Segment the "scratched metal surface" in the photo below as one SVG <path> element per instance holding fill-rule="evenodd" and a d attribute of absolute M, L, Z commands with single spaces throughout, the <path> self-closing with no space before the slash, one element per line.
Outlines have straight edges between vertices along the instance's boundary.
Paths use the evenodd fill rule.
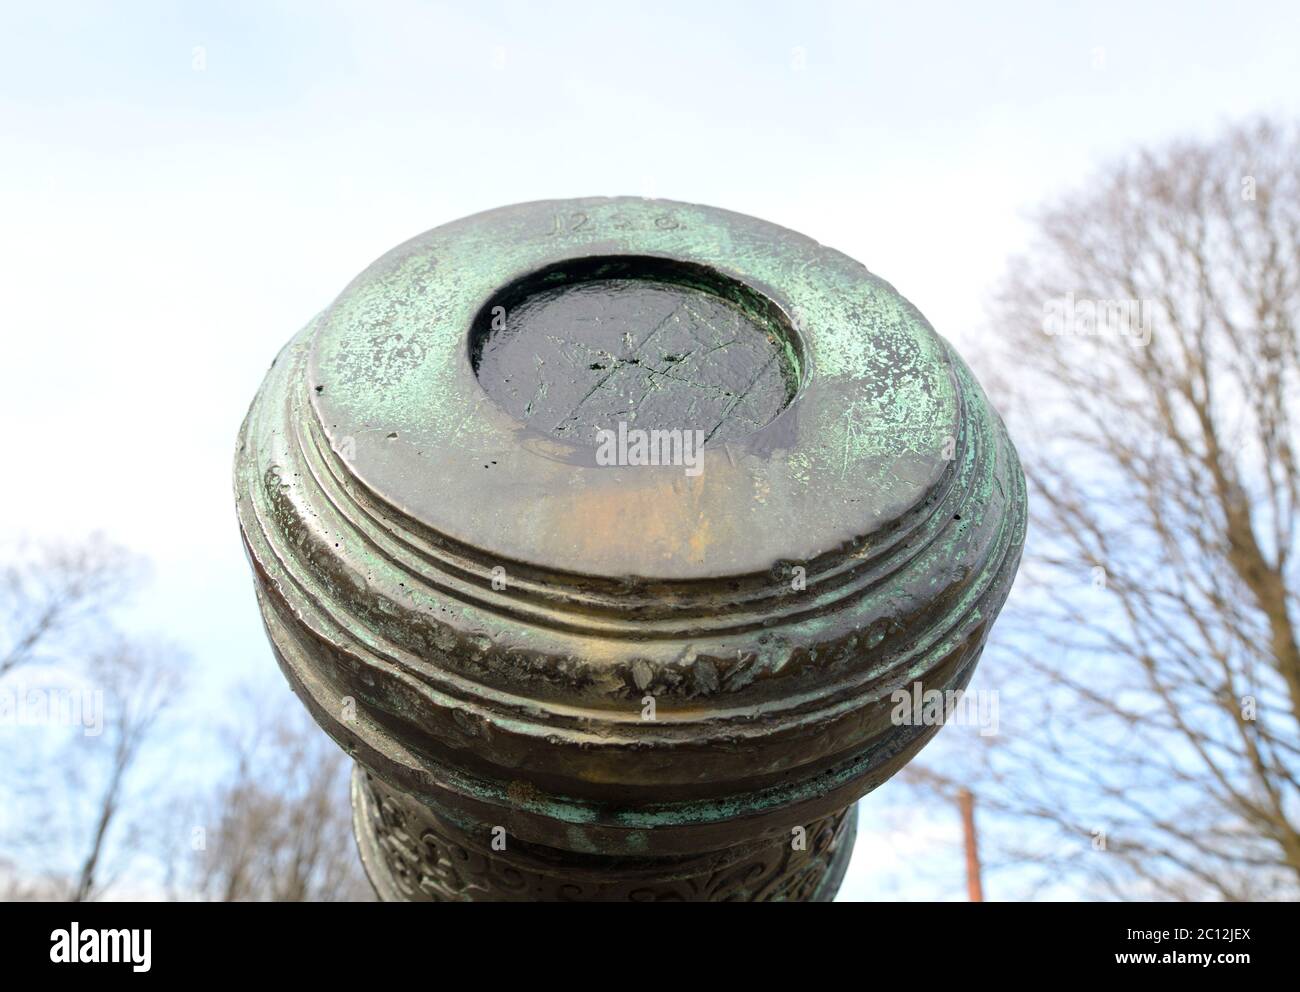
<path fill-rule="evenodd" d="M 572 444 L 597 447 L 600 431 L 616 431 L 620 422 L 636 428 L 699 432 L 705 443 L 717 444 L 749 434 L 771 422 L 796 394 L 798 374 L 787 359 L 780 329 L 765 327 L 720 295 L 674 285 L 665 274 L 655 278 L 580 278 L 562 271 L 563 281 L 535 287 L 519 300 L 501 308 L 500 331 L 486 328 L 474 362 L 475 374 L 489 396 L 520 423 Z"/>
<path fill-rule="evenodd" d="M 282 349 L 241 430 L 235 477 L 239 516 L 270 637 L 283 670 L 322 725 L 374 775 L 460 824 L 505 823 L 513 836 L 566 851 L 641 856 L 719 849 L 835 813 L 890 776 L 922 747 L 933 729 L 891 726 L 889 693 L 916 680 L 938 690 L 966 684 L 1014 575 L 1025 530 L 1025 486 L 1012 444 L 966 366 L 911 305 L 857 262 L 789 230 L 726 211 L 666 201 L 588 198 L 505 207 L 429 231 L 380 258 Z M 584 433 L 625 412 L 652 424 L 696 424 L 711 432 L 698 478 L 675 467 L 601 467 Z M 744 343 L 657 390 L 642 361 L 660 373 L 722 341 L 720 326 Z M 628 376 L 593 408 L 586 402 L 612 372 Z M 489 334 L 492 307 L 504 300 L 507 319 L 500 336 Z M 679 319 L 662 341 L 649 332 L 674 314 Z M 645 697 L 656 699 L 656 720 L 642 719 Z"/>

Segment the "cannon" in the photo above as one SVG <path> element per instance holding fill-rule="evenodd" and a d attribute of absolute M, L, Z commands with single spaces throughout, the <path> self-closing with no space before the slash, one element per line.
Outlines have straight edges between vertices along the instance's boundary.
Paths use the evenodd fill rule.
<path fill-rule="evenodd" d="M 382 900 L 827 901 L 836 893 L 853 849 L 856 801 L 906 764 L 939 728 L 897 716 L 897 693 L 965 688 L 1018 566 L 1027 520 L 1024 478 L 1007 432 L 966 365 L 911 304 L 859 263 L 798 233 L 730 211 L 664 200 L 592 198 L 506 206 L 438 227 L 384 254 L 280 350 L 240 430 L 234 477 L 239 524 L 269 641 L 283 673 L 316 720 L 355 761 L 351 802 L 361 859 Z"/>

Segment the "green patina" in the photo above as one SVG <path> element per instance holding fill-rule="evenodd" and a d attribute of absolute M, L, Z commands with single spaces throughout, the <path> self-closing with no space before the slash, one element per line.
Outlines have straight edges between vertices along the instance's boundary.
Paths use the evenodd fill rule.
<path fill-rule="evenodd" d="M 891 689 L 917 680 L 939 688 L 965 683 L 1013 579 L 1026 524 L 1023 477 L 1004 429 L 967 368 L 909 303 L 856 262 L 807 238 L 751 218 L 687 204 L 623 198 L 522 204 L 431 230 L 378 260 L 281 353 L 247 419 L 236 471 L 241 523 L 280 663 L 321 722 L 360 763 L 465 832 L 504 821 L 529 841 L 586 856 L 655 858 L 714 849 L 734 824 L 737 841 L 797 816 L 831 814 L 900 768 L 924 742 L 923 730 L 882 726 Z M 704 474 L 599 469 L 581 449 L 510 414 L 475 375 L 471 332 L 513 287 L 574 286 L 604 293 L 635 292 L 638 278 L 681 295 L 710 294 L 744 314 L 751 333 L 768 334 L 791 384 L 784 406 L 705 446 Z M 700 364 L 665 396 L 687 403 L 715 370 Z M 659 350 L 628 351 L 619 362 L 680 360 Z M 567 382 L 551 369 L 527 386 L 559 391 Z M 567 385 L 607 381 L 583 366 Z M 336 716 L 349 696 L 361 711 L 353 723 Z M 641 302 L 625 300 L 608 312 L 637 315 Z M 645 695 L 659 703 L 655 721 L 640 714 Z M 506 587 L 492 585 L 497 565 L 510 577 Z"/>

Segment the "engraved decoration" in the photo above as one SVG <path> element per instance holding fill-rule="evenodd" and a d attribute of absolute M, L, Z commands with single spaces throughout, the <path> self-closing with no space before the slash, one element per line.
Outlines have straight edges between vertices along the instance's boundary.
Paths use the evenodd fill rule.
<path fill-rule="evenodd" d="M 363 860 L 381 899 L 392 901 L 669 901 L 729 901 L 734 902 L 827 901 L 833 896 L 851 853 L 857 821 L 856 805 L 805 825 L 803 850 L 789 840 L 761 846 L 747 845 L 698 857 L 642 859 L 590 856 L 585 865 L 575 855 L 508 839 L 506 852 L 490 849 L 491 827 L 482 825 L 476 838 L 418 802 L 388 788 L 358 768 L 353 780 L 353 800 Z"/>

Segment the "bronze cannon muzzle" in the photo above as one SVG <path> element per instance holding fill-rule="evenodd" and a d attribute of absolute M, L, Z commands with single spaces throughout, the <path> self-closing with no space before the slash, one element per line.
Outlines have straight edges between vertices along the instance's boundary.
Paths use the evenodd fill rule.
<path fill-rule="evenodd" d="M 668 201 L 602 198 L 532 203 L 490 211 L 428 231 L 379 258 L 281 350 L 240 431 L 235 480 L 239 519 L 268 635 L 282 670 L 317 721 L 356 761 L 352 799 L 362 860 L 380 897 L 393 900 L 830 900 L 854 845 L 854 802 L 910 761 L 936 729 L 892 720 L 891 694 L 916 683 L 942 690 L 965 687 L 1014 576 L 1025 532 L 1025 480 L 1003 426 L 965 365 L 911 304 L 854 260 L 776 225 L 722 210 Z"/>

